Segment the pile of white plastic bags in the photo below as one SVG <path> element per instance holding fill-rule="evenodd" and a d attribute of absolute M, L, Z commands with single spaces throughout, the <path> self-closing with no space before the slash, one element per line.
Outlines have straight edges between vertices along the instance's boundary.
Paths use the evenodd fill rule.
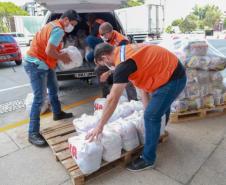
<path fill-rule="evenodd" d="M 136 148 L 141 144 L 144 144 L 145 133 L 143 116 L 144 112 L 142 103 L 138 101 L 133 101 L 129 102 L 123 102 L 118 105 L 114 113 L 108 122 L 105 126 L 102 133 L 99 138 L 94 141 L 90 142 L 86 140 L 84 136 L 95 128 L 102 116 L 103 110 L 96 110 L 93 115 L 87 115 L 85 114 L 78 118 L 73 121 L 74 126 L 79 136 L 75 136 L 69 139 L 69 144 L 71 153 L 74 159 L 82 172 L 82 173 L 87 174 L 93 173 L 99 169 L 101 165 L 101 158 L 105 161 L 110 162 L 119 159 L 121 156 L 122 149 L 125 151 L 131 151 Z M 161 135 L 165 130 L 165 117 L 162 121 Z"/>

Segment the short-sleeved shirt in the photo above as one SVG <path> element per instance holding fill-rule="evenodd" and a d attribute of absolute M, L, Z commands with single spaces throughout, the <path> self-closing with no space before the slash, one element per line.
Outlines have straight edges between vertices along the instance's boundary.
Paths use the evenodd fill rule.
<path fill-rule="evenodd" d="M 58 27 L 54 27 L 52 31 L 49 39 L 49 43 L 50 43 L 55 46 L 58 47 L 60 44 L 62 40 L 65 33 L 64 30 Z M 38 59 L 39 58 L 32 57 L 28 55 L 26 55 L 24 59 L 28 62 L 34 63 L 38 65 L 38 69 L 48 70 L 49 68 L 45 62 Z"/>
<path fill-rule="evenodd" d="M 121 63 L 117 66 L 113 74 L 113 83 L 128 83 L 129 81 L 129 76 L 133 73 L 137 71 L 137 66 L 134 60 L 130 59 L 129 60 Z"/>

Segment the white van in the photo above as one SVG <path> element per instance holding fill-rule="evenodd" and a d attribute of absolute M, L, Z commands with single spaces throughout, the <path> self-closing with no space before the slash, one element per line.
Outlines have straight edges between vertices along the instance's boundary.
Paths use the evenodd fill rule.
<path fill-rule="evenodd" d="M 120 8 L 122 4 L 123 4 L 125 0 L 70 0 L 35 0 L 40 4 L 46 7 L 50 11 L 46 15 L 44 19 L 44 24 L 59 18 L 63 12 L 69 9 L 73 9 L 77 11 L 82 19 L 82 21 L 76 26 L 74 30 L 71 34 L 76 34 L 79 29 L 82 29 L 88 31 L 88 27 L 86 23 L 86 15 L 89 13 L 94 13 L 97 17 L 109 22 L 113 25 L 114 29 L 124 34 L 125 33 L 114 12 L 114 10 Z M 95 64 L 91 64 L 86 62 L 85 61 L 83 66 L 69 71 L 57 71 L 58 80 L 82 79 L 88 81 L 92 78 L 96 76 L 94 72 Z"/>

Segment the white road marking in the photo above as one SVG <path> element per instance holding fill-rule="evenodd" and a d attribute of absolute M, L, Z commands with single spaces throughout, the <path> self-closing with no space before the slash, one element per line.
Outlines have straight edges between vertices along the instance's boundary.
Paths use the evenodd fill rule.
<path fill-rule="evenodd" d="M 1 88 L 0 93 L 3 92 L 4 92 L 17 89 L 25 87 L 30 86 L 29 82 L 28 84 L 25 84 L 21 85 L 8 88 L 4 89 L 2 89 Z"/>

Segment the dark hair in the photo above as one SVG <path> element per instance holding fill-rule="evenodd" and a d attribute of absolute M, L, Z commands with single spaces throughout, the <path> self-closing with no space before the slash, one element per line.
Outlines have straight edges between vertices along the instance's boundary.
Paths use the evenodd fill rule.
<path fill-rule="evenodd" d="M 93 13 L 88 13 L 86 16 L 87 21 L 93 23 L 96 19 L 96 15 Z"/>
<path fill-rule="evenodd" d="M 98 44 L 95 48 L 94 53 L 94 57 L 97 62 L 102 59 L 102 56 L 105 55 L 111 54 L 113 52 L 114 48 L 113 46 L 107 43 L 102 43 Z"/>
<path fill-rule="evenodd" d="M 80 18 L 77 12 L 76 11 L 71 9 L 72 10 L 68 10 L 61 15 L 61 19 L 66 18 L 66 16 L 69 20 L 70 21 L 77 20 L 75 21 L 80 21 Z"/>

